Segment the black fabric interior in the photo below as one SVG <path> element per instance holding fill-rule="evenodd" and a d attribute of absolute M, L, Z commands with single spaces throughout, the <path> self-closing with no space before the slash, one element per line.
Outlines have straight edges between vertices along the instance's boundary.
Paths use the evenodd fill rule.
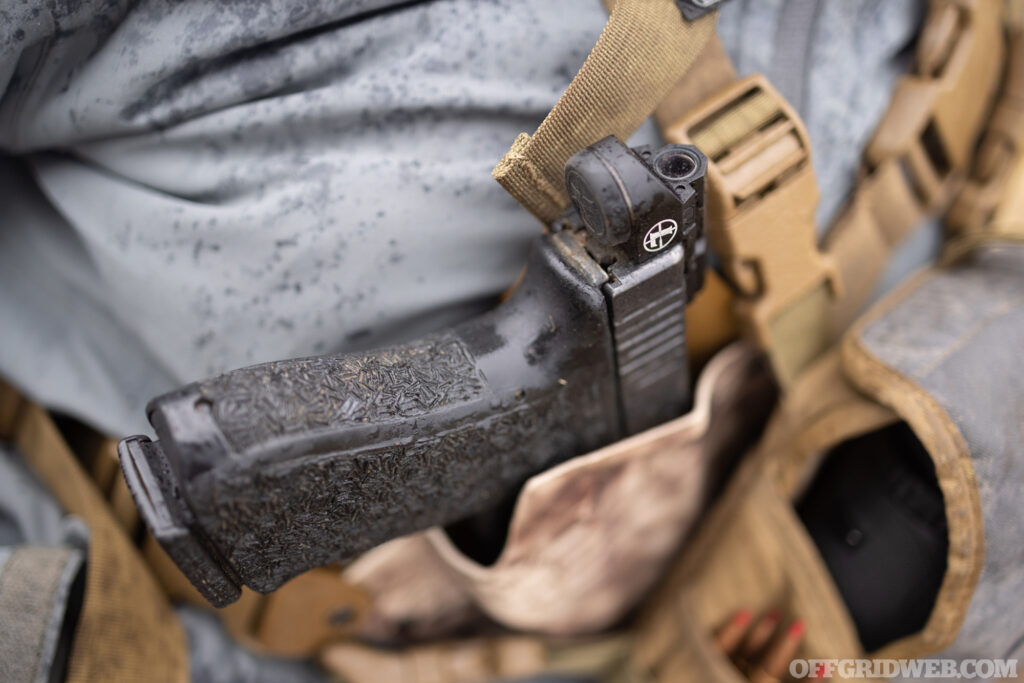
<path fill-rule="evenodd" d="M 943 500 L 930 457 L 905 422 L 844 442 L 830 452 L 796 509 L 823 557 L 855 623 L 863 646 L 870 652 L 901 637 L 918 632 L 927 621 L 945 573 L 948 547 L 948 535 Z"/>

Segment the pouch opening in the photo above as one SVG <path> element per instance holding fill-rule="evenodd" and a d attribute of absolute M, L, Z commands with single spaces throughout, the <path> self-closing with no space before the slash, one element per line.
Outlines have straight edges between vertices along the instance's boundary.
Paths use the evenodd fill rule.
<path fill-rule="evenodd" d="M 820 468 L 797 506 L 798 514 L 822 556 L 856 626 L 862 645 L 867 652 L 922 630 L 930 616 L 947 568 L 948 536 L 944 502 L 931 458 L 905 421 L 842 442 L 825 455 Z"/>

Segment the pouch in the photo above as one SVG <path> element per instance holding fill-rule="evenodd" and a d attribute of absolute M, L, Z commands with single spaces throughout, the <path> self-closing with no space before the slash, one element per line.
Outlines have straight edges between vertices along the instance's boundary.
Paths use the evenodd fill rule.
<path fill-rule="evenodd" d="M 1020 502 L 1024 486 L 1024 339 L 1024 241 L 988 242 L 973 245 L 945 266 L 928 268 L 885 297 L 851 328 L 839 346 L 820 359 L 792 385 L 756 451 L 745 462 L 642 617 L 629 670 L 632 679 L 674 681 L 734 681 L 746 679 L 713 644 L 711 634 L 740 609 L 780 610 L 786 619 L 803 618 L 807 631 L 796 659 L 915 658 L 941 654 L 945 658 L 1019 658 L 1024 652 L 1024 621 L 1020 620 L 1024 557 L 1024 514 Z M 908 426 L 934 465 L 948 529 L 946 568 L 926 621 L 920 629 L 866 654 L 847 605 L 795 507 L 827 455 L 842 443 L 902 422 Z"/>

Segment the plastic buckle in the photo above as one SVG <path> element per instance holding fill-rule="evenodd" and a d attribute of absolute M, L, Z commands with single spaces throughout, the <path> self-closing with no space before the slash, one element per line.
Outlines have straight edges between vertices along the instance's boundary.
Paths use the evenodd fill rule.
<path fill-rule="evenodd" d="M 913 195 L 923 210 L 938 209 L 962 178 L 999 79 L 1003 40 L 1000 7 L 998 0 L 943 0 L 932 4 L 918 44 L 916 73 L 905 77 L 898 85 L 889 107 L 865 153 L 868 173 L 891 161 L 897 163 Z"/>
<path fill-rule="evenodd" d="M 672 142 L 695 144 L 708 157 L 708 224 L 710 241 L 722 264 L 724 273 L 741 297 L 737 304 L 738 314 L 757 342 L 769 349 L 778 376 L 784 381 L 796 374 L 803 360 L 808 360 L 825 347 L 824 324 L 818 325 L 818 317 L 824 318 L 829 301 L 839 294 L 838 276 L 832 260 L 818 250 L 815 214 L 819 194 L 811 163 L 809 138 L 799 117 L 763 76 L 753 75 L 733 85 L 666 129 L 666 138 Z M 788 344 L 789 327 L 806 327 L 806 348 L 795 354 L 800 359 L 781 363 L 775 357 Z M 813 310 L 801 306 L 805 301 L 813 301 Z"/>
<path fill-rule="evenodd" d="M 951 232 L 958 234 L 981 232 L 991 220 L 1004 196 L 1006 186 L 1024 151 L 1024 34 L 1017 33 L 1008 45 L 1009 56 L 1003 81 L 1004 86 L 975 159 L 971 176 L 948 213 L 946 223 Z"/>

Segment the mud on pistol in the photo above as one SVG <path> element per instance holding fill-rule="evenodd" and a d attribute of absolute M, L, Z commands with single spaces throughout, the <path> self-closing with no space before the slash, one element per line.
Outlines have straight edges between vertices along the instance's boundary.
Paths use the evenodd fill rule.
<path fill-rule="evenodd" d="M 248 367 L 184 387 L 151 401 L 147 414 L 158 438 L 130 437 L 118 446 L 122 467 L 140 513 L 156 539 L 210 603 L 222 607 L 238 598 L 242 584 L 266 593 L 308 569 L 353 556 L 394 537 L 463 519 L 497 504 L 532 474 L 685 413 L 690 403 L 684 307 L 702 285 L 705 262 L 704 211 L 705 157 L 692 145 L 630 148 L 610 136 L 577 153 L 565 165 L 565 179 L 573 206 L 533 243 L 524 277 L 505 303 L 478 318 L 410 343 L 372 351 L 279 361 Z"/>

